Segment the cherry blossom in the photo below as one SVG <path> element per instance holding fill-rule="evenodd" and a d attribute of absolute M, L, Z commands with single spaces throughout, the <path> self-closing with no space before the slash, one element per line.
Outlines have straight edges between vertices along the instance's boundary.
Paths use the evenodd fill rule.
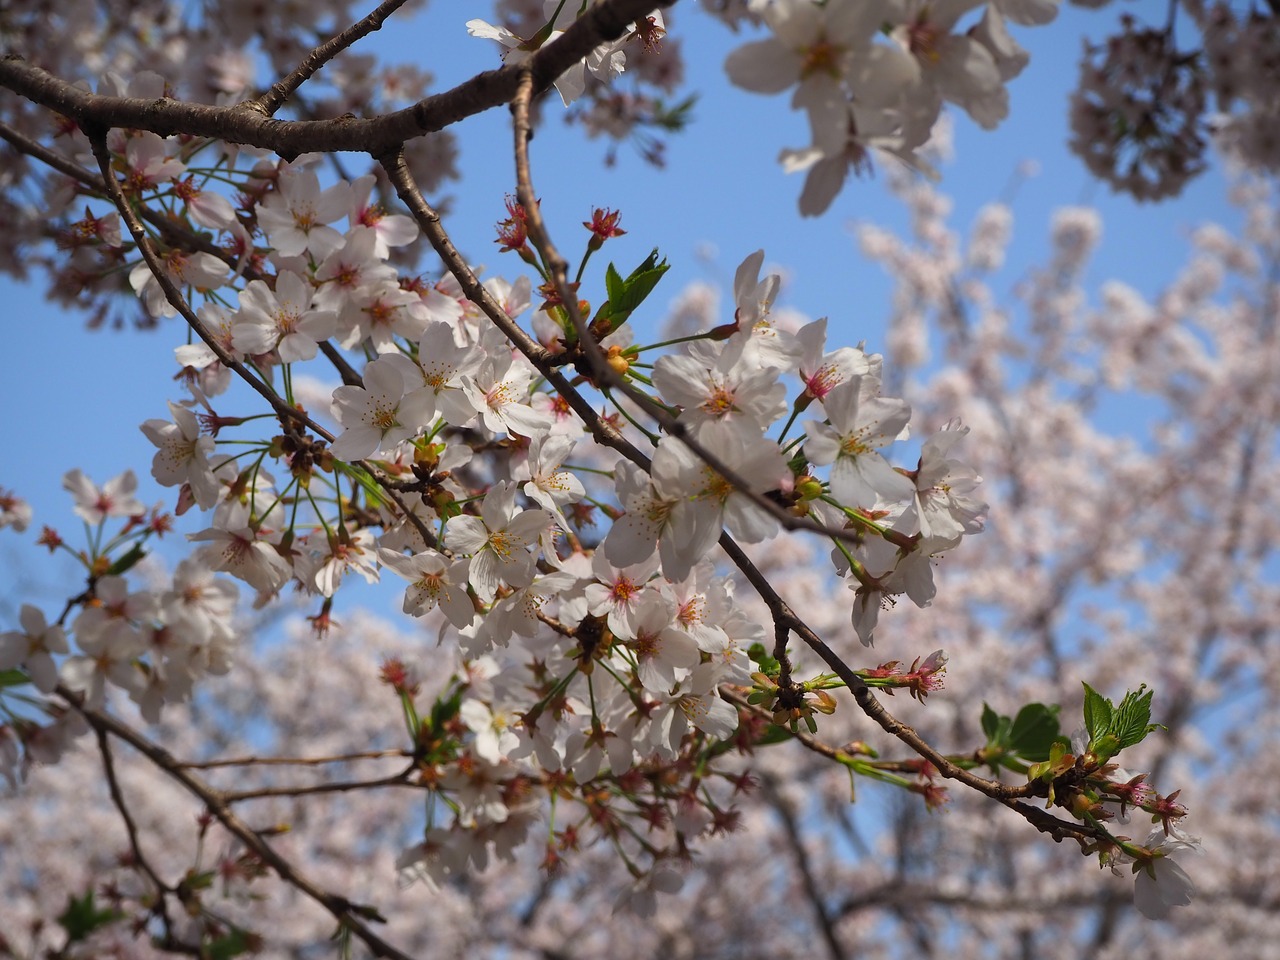
<path fill-rule="evenodd" d="M 411 218 L 398 214 L 389 214 L 381 205 L 371 202 L 371 195 L 377 179 L 371 174 L 356 179 L 351 182 L 350 203 L 348 219 L 353 229 L 358 225 L 371 229 L 374 237 L 374 253 L 377 258 L 384 260 L 389 256 L 390 248 L 401 247 L 413 242 L 419 234 L 417 225 Z"/>
<path fill-rule="evenodd" d="M 406 390 L 406 384 L 394 357 L 388 357 L 369 363 L 365 370 L 363 387 L 343 386 L 335 389 L 333 395 L 334 414 L 346 429 L 336 439 L 331 448 L 334 455 L 343 459 L 353 460 L 389 451 L 401 442 L 414 436 L 430 422 L 434 409 L 433 396 L 424 388 Z"/>
<path fill-rule="evenodd" d="M 59 624 L 48 624 L 41 609 L 23 603 L 20 613 L 21 632 L 11 631 L 0 633 L 0 670 L 9 670 L 21 665 L 30 673 L 33 685 L 43 693 L 51 693 L 56 685 L 58 669 L 52 655 L 68 653 L 69 649 L 63 629 Z"/>
<path fill-rule="evenodd" d="M 289 257 L 308 252 L 316 259 L 321 261 L 343 245 L 343 235 L 329 225 L 346 216 L 351 204 L 351 187 L 344 182 L 322 189 L 316 171 L 306 168 L 291 167 L 280 171 L 277 191 L 267 195 L 258 209 L 258 218 L 271 244 L 281 256 Z"/>
<path fill-rule="evenodd" d="M 196 503 L 202 508 L 207 509 L 213 506 L 220 496 L 221 486 L 216 478 L 209 458 L 215 449 L 214 438 L 200 436 L 200 428 L 195 415 L 191 410 L 170 402 L 169 407 L 173 422 L 155 419 L 144 422 L 140 427 L 147 438 L 159 448 L 153 461 L 152 476 L 163 485 L 189 484 Z"/>
<path fill-rule="evenodd" d="M 144 514 L 146 509 L 134 495 L 137 488 L 137 478 L 132 470 L 128 470 L 99 487 L 86 477 L 80 469 L 73 469 L 63 477 L 63 488 L 71 494 L 75 501 L 75 512 L 89 524 L 100 524 L 110 517 L 130 517 Z"/>
<path fill-rule="evenodd" d="M 468 574 L 469 580 L 482 602 L 488 603 L 492 601 L 501 582 L 517 588 L 527 586 L 532 582 L 535 570 L 535 558 L 527 549 L 554 520 L 545 510 L 518 510 L 515 506 L 516 485 L 502 481 L 493 486 L 482 502 L 480 517 L 460 516 L 450 519 L 446 525 L 446 540 L 454 549 L 472 557 Z"/>
<path fill-rule="evenodd" d="M 435 195 L 453 168 L 449 131 L 517 77 L 498 70 L 435 96 L 422 69 L 384 70 L 364 51 L 328 58 L 387 9 L 350 32 L 344 6 L 212 3 L 194 19 L 134 9 L 86 19 L 16 0 L 15 55 L 0 62 L 11 163 L 0 183 L 6 270 L 47 269 L 56 296 L 115 323 L 114 294 L 128 276 L 130 310 L 188 319 L 167 419 L 142 423 L 173 513 L 204 512 L 182 557 L 164 508 L 144 509 L 132 470 L 99 488 L 78 468 L 64 479 L 85 534 L 45 527 L 34 542 L 73 566 L 48 619 L 30 604 L 0 641 L 0 775 L 18 792 L 0 822 L 0 893 L 18 918 L 0 934 L 0 953 L 314 952 L 322 933 L 379 956 L 520 952 L 702 956 L 744 942 L 763 955 L 788 955 L 810 919 L 832 955 L 944 941 L 958 955 L 1070 952 L 1084 934 L 1100 956 L 1141 940 L 1173 958 L 1198 957 L 1221 928 L 1262 929 L 1271 919 L 1249 893 L 1269 876 L 1272 688 L 1274 501 L 1274 201 L 1264 183 L 1241 181 L 1246 231 L 1197 228 L 1184 274 L 1154 296 L 1129 283 L 1084 286 L 1101 223 L 1089 210 L 1060 214 L 1046 266 L 1002 282 L 1014 207 L 989 205 L 962 241 L 935 186 L 907 172 L 938 163 L 944 101 L 993 126 L 1028 58 L 1008 26 L 1052 21 L 1052 0 L 710 3 L 723 21 L 768 32 L 729 55 L 730 79 L 760 93 L 794 88 L 812 142 L 779 155 L 785 171 L 805 173 L 800 212 L 818 215 L 873 158 L 894 157 L 880 181 L 907 203 L 911 238 L 863 225 L 861 247 L 896 283 L 883 356 L 826 342 L 834 323 L 803 317 L 757 250 L 736 268 L 729 316 L 704 285 L 676 296 L 681 319 L 664 322 L 629 304 L 647 280 L 593 255 L 620 233 L 609 201 L 575 251 L 553 228 L 567 213 L 550 190 L 540 196 L 556 245 L 531 221 L 507 276 L 466 263 Z M 1077 122 L 1103 161 L 1140 160 L 1124 186 L 1176 189 L 1197 167 L 1206 97 L 1216 98 L 1227 151 L 1267 164 L 1268 83 L 1273 17 L 1184 3 L 1164 31 L 1134 26 L 1090 55 Z M 584 5 L 502 0 L 505 29 L 471 21 L 513 64 L 626 12 L 586 58 L 556 79 L 570 123 L 636 141 L 686 121 L 673 95 L 680 47 L 655 48 L 667 22 L 626 0 Z M 1048 744 L 1050 725 L 1080 717 L 1079 674 L 1129 700 L 1159 687 L 1149 739 L 1115 766 L 1106 735 Z M 1137 911 L 1169 926 L 1141 926 L 1095 871 L 1070 867 L 1081 851 L 1133 878 Z M 1180 124 L 1113 122 L 1167 80 Z M 385 567 L 407 582 L 394 624 L 360 608 Z M 549 132 L 523 82 L 510 105 L 518 136 Z M 67 921 L 84 890 L 99 898 L 102 925 L 76 940 Z M 1133 402 L 1152 415 L 1122 438 L 1098 411 Z M 521 194 L 543 188 L 541 147 L 515 164 Z M 903 791 L 868 823 L 855 805 L 864 787 Z M 147 232 L 177 293 L 165 294 L 135 244 Z M 0 489 L 0 526 L 27 527 L 31 509 Z M 922 439 L 914 467 L 891 457 L 911 422 Z M 569 338 L 566 284 L 591 329 Z M 420 274 L 422 228 L 444 273 Z M 1140 846 L 1120 831 L 1147 816 L 1158 825 Z M 87 102 L 74 81 L 88 70 L 107 78 Z M 649 319 L 687 342 L 647 344 Z M 1207 840 L 1192 868 L 1185 816 Z M 1090 686 L 1084 712 L 1092 730 L 1105 714 Z M 1028 716 L 1046 742 L 1019 754 Z M 626 384 L 605 380 L 590 339 Z M 256 589 L 251 610 L 225 572 Z M 890 650 L 878 666 L 854 639 Z M 1064 844 L 1035 843 L 1023 819 Z M 948 799 L 946 823 L 921 816 Z"/>
<path fill-rule="evenodd" d="M 876 385 L 872 378 L 858 377 L 836 387 L 827 394 L 823 404 L 831 423 L 810 422 L 805 451 L 811 462 L 818 466 L 831 465 L 831 490 L 836 499 L 849 506 L 873 507 L 880 501 L 899 501 L 911 495 L 911 482 L 895 471 L 877 450 L 898 438 L 911 416 L 907 402 L 875 395 Z"/>
<path fill-rule="evenodd" d="M 11 525 L 16 533 L 22 533 L 31 521 L 33 514 L 30 504 L 12 493 L 0 488 L 0 530 Z"/>
<path fill-rule="evenodd" d="M 247 354 L 263 354 L 274 349 L 284 363 L 313 359 L 316 355 L 318 342 L 334 334 L 336 318 L 332 312 L 312 308 L 313 290 L 309 283 L 293 271 L 283 271 L 277 277 L 274 291 L 258 280 L 250 282 L 240 296 L 239 320 L 233 325 L 233 346 Z"/>
<path fill-rule="evenodd" d="M 451 563 L 436 551 L 429 549 L 410 557 L 384 550 L 378 555 L 381 562 L 395 573 L 411 582 L 404 595 L 403 612 L 414 616 L 423 617 L 438 605 L 451 622 L 459 628 L 469 625 L 474 618 L 475 610 L 466 589 L 469 562 Z"/>
<path fill-rule="evenodd" d="M 262 593 L 274 593 L 284 585 L 293 573 L 292 566 L 272 544 L 263 539 L 249 526 L 223 528 L 213 527 L 189 536 L 192 541 L 209 543 L 198 554 L 213 570 L 224 571 L 246 582 Z"/>

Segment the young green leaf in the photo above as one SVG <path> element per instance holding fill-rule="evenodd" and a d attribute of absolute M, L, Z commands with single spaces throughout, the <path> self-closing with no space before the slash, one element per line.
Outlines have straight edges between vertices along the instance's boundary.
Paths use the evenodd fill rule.
<path fill-rule="evenodd" d="M 1023 759 L 1033 762 L 1047 760 L 1054 741 L 1060 740 L 1059 707 L 1032 702 L 1022 708 L 1013 721 L 1009 734 L 1009 744 L 1013 751 Z"/>
<path fill-rule="evenodd" d="M 981 724 L 984 735 L 986 736 L 988 745 L 993 745 L 998 742 L 996 735 L 999 729 L 999 724 L 1001 717 L 984 701 L 981 719 Z"/>
<path fill-rule="evenodd" d="M 1115 711 L 1112 723 L 1112 731 L 1119 740 L 1119 750 L 1139 743 L 1149 733 L 1161 725 L 1150 723 L 1151 705 L 1154 692 L 1142 684 L 1137 691 L 1128 691 Z"/>
<path fill-rule="evenodd" d="M 1099 695 L 1087 682 L 1083 684 L 1085 689 L 1084 714 L 1086 728 L 1091 744 L 1106 734 L 1111 730 L 1112 719 L 1114 708 L 1110 701 Z"/>
<path fill-rule="evenodd" d="M 606 270 L 605 283 L 609 299 L 598 309 L 591 323 L 593 332 L 600 340 L 617 330 L 649 295 L 670 266 L 665 259 L 659 261 L 656 247 L 643 262 L 623 281 L 611 263 Z"/>
<path fill-rule="evenodd" d="M 244 931 L 233 927 L 226 935 L 214 939 L 204 946 L 201 956 L 207 957 L 211 960 L 226 960 L 250 952 L 252 945 L 250 939 Z"/>
<path fill-rule="evenodd" d="M 76 942 L 86 939 L 97 929 L 121 919 L 125 916 L 119 911 L 112 908 L 100 909 L 94 905 L 94 892 L 91 888 L 80 899 L 69 895 L 66 909 L 55 920 L 65 931 L 69 942 Z"/>

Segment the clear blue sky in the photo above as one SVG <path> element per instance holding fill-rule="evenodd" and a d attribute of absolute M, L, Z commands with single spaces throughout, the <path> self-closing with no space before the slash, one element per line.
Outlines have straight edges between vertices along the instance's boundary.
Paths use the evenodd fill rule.
<path fill-rule="evenodd" d="M 865 338 L 873 349 L 880 344 L 890 286 L 878 267 L 860 259 L 849 226 L 857 220 L 903 227 L 903 211 L 885 194 L 883 178 L 854 181 L 820 219 L 801 220 L 795 208 L 802 181 L 784 175 L 774 160 L 780 147 L 805 145 L 804 124 L 783 96 L 767 98 L 731 89 L 722 75 L 723 58 L 748 35 L 737 37 L 686 2 L 676 7 L 672 34 L 684 38 L 688 88 L 701 94 L 691 130 L 671 140 L 667 170 L 652 170 L 624 147 L 614 169 L 602 167 L 603 146 L 558 123 L 558 102 L 546 103 L 546 123 L 533 142 L 534 177 L 543 208 L 563 248 L 576 248 L 581 223 L 597 205 L 621 209 L 626 236 L 604 250 L 625 272 L 657 245 L 674 265 L 651 301 L 660 309 L 692 278 L 728 283 L 741 258 L 758 247 L 792 273 L 783 301 L 815 316 L 830 315 L 833 335 L 850 344 Z M 166 399 L 177 398 L 171 349 L 185 338 L 176 321 L 148 333 L 85 330 L 83 319 L 45 305 L 39 291 L 0 280 L 6 342 L 0 369 L 0 485 L 28 498 L 36 509 L 36 524 L 51 523 L 70 537 L 81 527 L 59 485 L 64 471 L 78 465 L 100 483 L 131 465 L 140 475 L 143 502 L 172 501 L 172 491 L 155 486 L 148 473 L 153 449 L 137 428 L 148 417 L 167 417 Z M 1208 220 L 1233 220 L 1221 176 L 1213 170 L 1176 202 L 1144 207 L 1110 195 L 1067 150 L 1067 96 L 1076 79 L 1082 36 L 1101 36 L 1115 27 L 1120 7 L 1096 12 L 1066 8 L 1053 26 L 1013 29 L 1032 56 L 1030 67 L 1011 85 L 1012 115 L 997 132 L 980 131 L 961 114 L 956 118 L 956 161 L 945 169 L 943 188 L 955 198 L 954 225 L 966 231 L 977 208 L 1000 195 L 1020 162 L 1035 160 L 1041 174 L 1021 186 L 1014 203 L 1015 237 L 1005 275 L 1011 284 L 1025 268 L 1044 259 L 1049 216 L 1060 206 L 1084 203 L 1099 207 L 1107 226 L 1093 281 L 1119 277 L 1146 293 L 1156 289 L 1184 259 L 1186 229 Z M 503 196 L 513 188 L 508 111 L 497 109 L 458 128 L 466 179 L 456 190 L 446 227 L 473 260 L 514 278 L 520 261 L 497 255 L 491 228 L 503 215 Z M 434 4 L 422 18 L 370 38 L 367 49 L 418 63 L 436 73 L 438 90 L 498 63 L 495 45 L 467 37 L 458 5 Z M 11 569 L 10 587 L 21 596 L 28 581 L 53 586 L 61 567 L 42 566 L 10 530 L 0 533 L 0 562 Z M 1161 23 L 1166 5 L 1142 0 L 1122 8 L 1144 19 Z M 719 252 L 710 264 L 694 254 L 708 248 Z M 190 515 L 180 529 L 198 529 Z M 50 605 L 61 594 L 41 593 Z"/>

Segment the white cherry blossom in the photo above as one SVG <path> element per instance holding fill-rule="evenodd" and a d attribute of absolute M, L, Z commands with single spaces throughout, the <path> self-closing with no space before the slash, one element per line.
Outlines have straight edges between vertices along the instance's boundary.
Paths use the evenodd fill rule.
<path fill-rule="evenodd" d="M 450 518 L 445 527 L 446 541 L 454 551 L 472 556 L 468 578 L 481 602 L 491 603 L 502 583 L 518 588 L 532 583 L 536 570 L 534 555 L 527 550 L 553 521 L 552 515 L 542 509 L 521 511 L 515 508 L 516 485 L 503 480 L 493 486 L 482 502 L 480 517 L 466 515 Z"/>

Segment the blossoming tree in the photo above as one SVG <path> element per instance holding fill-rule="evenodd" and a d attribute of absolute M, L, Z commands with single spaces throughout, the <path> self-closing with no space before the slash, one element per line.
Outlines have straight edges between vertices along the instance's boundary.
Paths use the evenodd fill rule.
<path fill-rule="evenodd" d="M 669 267 L 659 252 L 622 270 L 596 254 L 623 231 L 618 211 L 597 209 L 572 262 L 544 220 L 529 139 L 551 110 L 619 139 L 680 128 L 666 18 L 648 0 L 502 5 L 502 27 L 474 19 L 464 29 L 501 47 L 502 65 L 430 97 L 422 75 L 349 56 L 361 39 L 403 13 L 391 0 L 357 21 L 342 3 L 279 9 L 228 2 L 186 19 L 160 2 L 90 14 L 19 4 L 0 16 L 13 54 L 1 61 L 8 264 L 46 261 L 58 296 L 103 317 L 133 302 L 175 344 L 176 396 L 157 386 L 151 477 L 173 494 L 163 509 L 144 506 L 135 470 L 107 480 L 72 464 L 64 482 L 88 537 L 44 527 L 36 543 L 75 556 L 84 570 L 57 610 L 23 602 L 0 642 L 0 769 L 15 793 L 4 802 L 0 956 L 309 955 L 328 938 L 379 957 L 527 954 L 714 955 L 717 941 L 768 955 L 904 950 L 1075 956 L 1086 939 L 1098 956 L 1142 938 L 1200 957 L 1217 928 L 1196 912 L 1187 820 L 1200 817 L 1213 905 L 1256 930 L 1275 909 L 1267 871 L 1267 739 L 1275 707 L 1276 379 L 1279 233 L 1265 181 L 1240 180 L 1251 217 L 1244 237 L 1205 227 L 1186 268 L 1154 303 L 1115 283 L 1089 308 L 1080 279 L 1100 226 L 1086 210 L 1065 211 L 1054 225 L 1052 262 L 1022 285 L 1018 313 L 999 304 L 993 286 L 1012 226 L 1007 207 L 987 207 L 967 246 L 955 239 L 931 185 L 944 101 L 993 127 L 1026 57 L 1008 29 L 1052 21 L 1053 1 L 934 4 L 793 0 L 716 6 L 721 18 L 766 29 L 727 59 L 729 80 L 757 93 L 790 91 L 813 140 L 780 154 L 784 169 L 806 172 L 799 212 L 815 215 L 874 160 L 914 215 L 910 241 L 865 227 L 861 244 L 898 282 L 886 356 L 829 340 L 826 320 L 792 322 L 759 250 L 741 261 L 726 316 L 685 308 L 660 335 L 633 322 Z M 1190 68 L 1165 35 L 1126 23 L 1103 65 L 1085 74 L 1073 122 L 1093 169 L 1144 198 L 1176 191 L 1210 122 L 1236 157 L 1265 170 L 1275 159 L 1242 119 L 1275 109 L 1251 73 L 1213 57 L 1228 35 L 1249 39 L 1267 70 L 1273 20 L 1189 3 L 1182 16 L 1204 34 L 1204 55 Z M 451 170 L 448 130 L 500 105 L 511 110 L 513 193 L 497 238 L 520 268 L 482 282 L 428 198 Z M 1107 434 L 1092 413 L 1105 402 L 1150 399 L 1154 427 L 1136 443 Z M 342 605 L 355 580 L 403 586 L 399 624 Z M 290 591 L 313 603 L 310 624 L 253 644 Z M 1253 723 L 1202 722 L 1225 689 L 1246 695 Z M 851 802 L 865 783 L 896 788 L 899 801 L 869 820 Z M 0 523 L 22 535 L 32 519 L 18 488 L 0 490 Z M 1128 876 L 1140 915 L 1179 924 L 1167 932 L 1128 915 L 1108 878 Z M 191 549 L 168 569 L 153 556 L 181 522 Z M 1204 88 L 1235 114 L 1204 118 Z"/>

